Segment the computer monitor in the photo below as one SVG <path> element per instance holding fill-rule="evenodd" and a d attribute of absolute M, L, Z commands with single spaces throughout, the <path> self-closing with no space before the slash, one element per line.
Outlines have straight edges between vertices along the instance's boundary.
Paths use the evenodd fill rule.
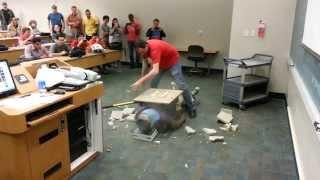
<path fill-rule="evenodd" d="M 0 60 L 0 98 L 6 97 L 10 95 L 15 94 L 17 90 L 12 76 L 10 68 L 8 64 L 7 60 Z"/>

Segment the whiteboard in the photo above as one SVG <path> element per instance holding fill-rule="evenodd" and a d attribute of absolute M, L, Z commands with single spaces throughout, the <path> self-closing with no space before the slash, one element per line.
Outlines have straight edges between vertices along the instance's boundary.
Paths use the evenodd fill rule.
<path fill-rule="evenodd" d="M 303 38 L 302 43 L 306 46 L 311 50 L 318 55 L 320 55 L 320 19 L 319 21 L 320 13 L 320 0 L 308 0 L 306 16 L 305 23 Z"/>

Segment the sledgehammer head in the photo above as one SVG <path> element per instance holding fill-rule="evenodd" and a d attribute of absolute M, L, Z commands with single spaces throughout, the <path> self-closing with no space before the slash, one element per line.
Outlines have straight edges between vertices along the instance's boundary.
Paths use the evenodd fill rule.
<path fill-rule="evenodd" d="M 200 87 L 196 86 L 192 91 L 192 96 L 194 96 L 198 94 L 200 90 Z"/>

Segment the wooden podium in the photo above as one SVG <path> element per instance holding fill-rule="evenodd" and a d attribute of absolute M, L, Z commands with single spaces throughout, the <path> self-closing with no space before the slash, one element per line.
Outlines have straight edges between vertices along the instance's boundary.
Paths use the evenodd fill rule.
<path fill-rule="evenodd" d="M 11 68 L 13 77 L 23 74 L 30 81 L 21 85 L 15 78 L 15 82 L 18 90 L 18 94 L 0 100 L 0 180 L 40 180 L 47 179 L 58 180 L 69 179 L 70 176 L 78 171 L 97 155 L 97 153 L 103 151 L 102 123 L 101 110 L 101 96 L 103 96 L 104 90 L 103 83 L 99 81 L 90 84 L 80 90 L 72 92 L 68 92 L 63 95 L 53 95 L 48 102 L 31 103 L 26 103 L 25 107 L 21 108 L 20 98 L 29 98 L 36 97 L 38 93 L 34 79 L 28 70 L 22 64 Z M 78 155 L 76 159 L 71 162 L 70 157 L 70 139 L 71 133 L 78 132 L 77 129 L 73 129 L 67 128 L 71 119 L 68 119 L 68 114 L 82 107 L 85 107 L 85 126 L 82 132 L 86 133 L 85 140 L 87 144 L 85 151 Z M 55 63 L 62 66 L 68 66 L 67 63 L 57 60 L 51 60 L 45 63 Z M 77 119 L 72 119 L 73 124 L 77 124 Z M 16 108 L 11 104 L 17 100 Z M 32 61 L 27 65 L 32 67 Z M 44 95 L 50 96 L 50 93 Z M 38 66 L 35 62 L 34 66 Z"/>

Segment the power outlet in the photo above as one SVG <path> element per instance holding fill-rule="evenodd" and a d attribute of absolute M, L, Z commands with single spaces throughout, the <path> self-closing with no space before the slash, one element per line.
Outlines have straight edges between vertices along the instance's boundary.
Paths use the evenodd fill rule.
<path fill-rule="evenodd" d="M 202 30 L 198 30 L 197 33 L 198 36 L 202 37 L 204 35 L 204 31 Z"/>
<path fill-rule="evenodd" d="M 248 37 L 249 35 L 249 31 L 250 30 L 247 29 L 243 30 L 242 34 L 244 37 Z"/>

